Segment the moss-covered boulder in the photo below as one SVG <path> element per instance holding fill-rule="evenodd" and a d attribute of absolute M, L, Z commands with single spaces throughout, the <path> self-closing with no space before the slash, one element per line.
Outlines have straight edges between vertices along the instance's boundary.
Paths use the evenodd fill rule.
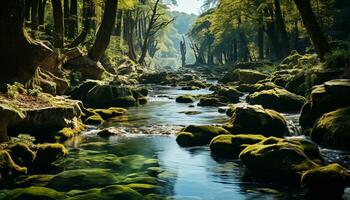
<path fill-rule="evenodd" d="M 21 143 L 14 143 L 16 144 L 12 144 L 8 147 L 8 151 L 10 154 L 15 163 L 21 166 L 23 166 L 27 167 L 31 166 L 34 160 L 35 156 L 35 152 L 30 149 L 27 144 Z"/>
<path fill-rule="evenodd" d="M 319 152 L 318 146 L 311 142 L 303 139 L 293 139 L 293 140 L 270 137 L 256 144 L 247 146 L 240 154 L 239 157 L 250 172 L 257 176 L 276 179 L 276 181 L 288 183 L 299 183 L 301 175 L 304 172 L 318 166 L 322 159 Z"/>
<path fill-rule="evenodd" d="M 225 103 L 223 103 L 219 97 L 213 96 L 209 96 L 205 97 L 201 97 L 200 99 L 200 102 L 196 105 L 203 107 L 216 107 L 225 105 Z"/>
<path fill-rule="evenodd" d="M 84 190 L 94 188 L 104 187 L 110 185 L 118 184 L 120 182 L 120 178 L 113 175 L 113 170 L 103 169 L 95 169 L 86 169 L 68 170 L 60 173 L 56 175 L 48 182 L 47 187 L 60 191 L 80 190 Z"/>
<path fill-rule="evenodd" d="M 104 121 L 102 117 L 100 115 L 96 114 L 94 115 L 93 115 L 87 118 L 84 123 L 86 124 L 93 125 L 100 125 L 104 123 Z"/>
<path fill-rule="evenodd" d="M 216 136 L 224 134 L 230 134 L 228 131 L 220 127 L 210 126 L 200 126 L 190 125 L 181 130 L 181 131 L 177 136 L 176 140 L 179 145 L 184 147 L 193 146 L 199 146 L 209 144 L 212 139 Z"/>
<path fill-rule="evenodd" d="M 60 158 L 67 155 L 68 154 L 68 150 L 61 144 L 57 143 L 53 144 L 40 144 L 37 146 L 37 150 L 33 165 L 34 165 L 33 170 L 40 169 L 38 170 L 45 169 L 51 166 L 53 162 L 54 162 Z"/>
<path fill-rule="evenodd" d="M 341 199 L 344 193 L 344 189 L 350 185 L 350 173 L 347 169 L 343 167 L 338 164 L 331 164 L 327 166 L 318 167 L 309 170 L 303 173 L 301 180 L 302 184 L 304 184 L 309 191 L 309 195 L 315 199 Z"/>
<path fill-rule="evenodd" d="M 260 134 L 266 136 L 274 136 L 281 137 L 288 134 L 289 132 L 285 118 L 280 114 L 274 110 L 266 109 L 258 105 L 236 105 L 232 110 L 233 113 L 230 122 L 232 128 L 231 132 L 237 134 Z"/>
<path fill-rule="evenodd" d="M 25 113 L 23 112 L 17 107 L 13 105 L 8 102 L 4 102 L 3 104 L 1 101 L 0 106 L 0 116 L 2 116 L 0 119 L 0 142 L 4 142 L 9 140 L 8 133 L 8 126 L 12 124 L 25 118 Z"/>
<path fill-rule="evenodd" d="M 350 95 L 343 95 L 350 93 L 350 79 L 339 79 L 335 80 L 329 81 L 322 85 L 315 87 L 312 91 L 308 98 L 307 103 L 303 107 L 299 121 L 301 126 L 305 129 L 312 128 L 317 119 L 321 117 L 324 114 L 338 109 L 344 107 L 350 106 Z"/>
<path fill-rule="evenodd" d="M 139 193 L 129 187 L 125 186 L 117 185 L 111 185 L 113 186 L 109 186 L 99 189 L 101 188 L 96 188 L 83 191 L 77 190 L 70 191 L 67 195 L 69 196 L 68 200 L 74 200 L 101 199 L 105 200 L 109 199 L 118 200 L 138 200 L 143 199 L 143 196 Z"/>
<path fill-rule="evenodd" d="M 138 101 L 139 105 L 144 105 L 148 103 L 148 99 L 145 97 L 142 97 L 138 98 Z"/>
<path fill-rule="evenodd" d="M 104 120 L 106 120 L 115 117 L 125 115 L 127 112 L 127 110 L 123 108 L 111 107 L 112 108 L 104 109 L 87 109 L 90 111 L 99 115 Z"/>
<path fill-rule="evenodd" d="M 180 95 L 182 96 L 178 96 L 176 99 L 176 102 L 179 103 L 193 103 L 195 100 L 193 96 L 189 95 Z"/>
<path fill-rule="evenodd" d="M 350 106 L 345 108 L 339 109 L 335 111 L 324 114 L 321 118 L 317 120 L 312 130 L 311 135 L 311 139 L 316 142 L 327 147 L 332 148 L 346 150 L 350 150 Z"/>
<path fill-rule="evenodd" d="M 128 87 L 124 86 L 116 86 L 105 82 L 88 80 L 74 89 L 71 93 L 71 97 L 74 99 L 81 100 L 85 106 L 93 108 L 99 108 L 122 107 L 128 107 L 136 105 L 136 100 L 133 94 L 133 88 Z"/>
<path fill-rule="evenodd" d="M 33 187 L 23 188 L 19 188 L 12 190 L 8 193 L 4 199 L 5 200 L 61 200 L 65 199 L 65 197 L 64 193 L 60 192 L 54 190 L 49 188 L 32 186 Z"/>
<path fill-rule="evenodd" d="M 6 178 L 10 176 L 25 174 L 27 173 L 27 168 L 25 167 L 18 166 L 13 160 L 8 152 L 3 150 L 0 150 L 0 172 L 1 178 Z"/>
<path fill-rule="evenodd" d="M 242 150 L 248 146 L 248 145 L 255 144 L 262 141 L 265 137 L 261 135 L 244 134 L 238 135 L 234 135 L 230 134 L 228 135 L 221 135 L 217 136 L 211 141 L 210 146 L 211 153 L 215 155 L 220 156 L 232 158 L 238 158 L 238 156 Z"/>
<path fill-rule="evenodd" d="M 247 97 L 247 102 L 254 105 L 255 104 L 261 105 L 265 108 L 268 108 L 284 112 L 295 111 L 299 111 L 304 104 L 306 99 L 302 96 L 294 94 L 284 89 L 274 88 L 275 89 L 266 90 L 262 90 L 262 91 L 251 94 Z"/>
<path fill-rule="evenodd" d="M 269 77 L 268 75 L 260 72 L 259 71 L 242 69 L 237 69 L 225 74 L 225 76 L 219 81 L 223 83 L 234 82 L 239 82 L 243 84 L 254 84 Z"/>
<path fill-rule="evenodd" d="M 133 184 L 128 184 L 127 186 L 132 189 L 144 195 L 152 193 L 155 193 L 160 191 L 161 187 L 156 185 L 141 183 L 131 183 Z"/>
<path fill-rule="evenodd" d="M 233 103 L 238 103 L 239 101 L 239 96 L 240 98 L 243 94 L 235 88 L 233 87 L 221 87 L 217 89 L 215 93 L 217 95 L 226 98 L 228 102 Z"/>

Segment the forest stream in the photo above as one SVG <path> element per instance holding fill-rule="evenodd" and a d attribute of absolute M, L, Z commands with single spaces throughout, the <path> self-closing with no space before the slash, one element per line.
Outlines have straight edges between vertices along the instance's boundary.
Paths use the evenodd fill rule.
<path fill-rule="evenodd" d="M 150 188 L 144 187 L 142 193 L 153 193 L 181 200 L 188 199 L 210 199 L 214 200 L 237 199 L 299 199 L 304 194 L 304 190 L 300 188 L 290 188 L 267 182 L 255 181 L 245 174 L 246 169 L 240 160 L 218 158 L 212 155 L 208 146 L 182 148 L 176 143 L 175 134 L 183 127 L 190 124 L 200 125 L 213 124 L 222 124 L 228 120 L 226 115 L 218 112 L 218 107 L 192 107 L 193 103 L 185 104 L 176 103 L 174 99 L 177 95 L 188 94 L 195 95 L 213 93 L 207 89 L 193 91 L 184 91 L 177 87 L 149 85 L 147 87 L 152 91 L 149 97 L 149 103 L 143 106 L 128 108 L 128 115 L 111 119 L 104 123 L 103 128 L 112 128 L 121 133 L 121 136 L 113 136 L 106 139 L 96 135 L 96 127 L 91 126 L 84 134 L 67 141 L 65 145 L 69 148 L 70 153 L 68 157 L 58 161 L 56 165 L 68 172 L 59 179 L 50 182 L 51 187 L 69 191 L 88 188 L 92 185 L 107 185 L 112 178 L 121 183 L 141 182 L 154 185 Z M 292 133 L 298 137 L 298 114 L 284 113 Z M 349 160 L 348 154 L 337 151 L 323 150 L 323 154 L 328 160 L 333 159 L 344 161 Z M 82 179 L 79 175 L 79 170 L 88 174 L 93 173 Z M 37 185 L 45 185 L 44 174 Z M 186 115 L 182 111 L 195 111 L 193 115 Z M 350 197 L 350 190 L 345 192 L 345 197 Z M 157 197 L 150 196 L 151 200 Z M 120 165 L 120 161 L 126 165 Z M 344 166 L 350 166 L 348 162 Z M 69 174 L 69 170 L 75 173 Z M 243 96 L 241 102 L 245 101 Z M 156 174 L 156 179 L 152 178 Z"/>

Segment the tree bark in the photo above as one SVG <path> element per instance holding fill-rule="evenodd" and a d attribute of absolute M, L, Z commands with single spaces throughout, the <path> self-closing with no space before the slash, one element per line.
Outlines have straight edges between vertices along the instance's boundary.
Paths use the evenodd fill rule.
<path fill-rule="evenodd" d="M 32 0 L 31 18 L 31 29 L 34 30 L 38 30 L 38 14 L 39 4 L 39 0 Z"/>
<path fill-rule="evenodd" d="M 330 52 L 330 47 L 328 41 L 318 23 L 315 16 L 311 6 L 310 0 L 294 0 L 295 3 L 300 13 L 305 27 L 310 37 L 313 44 L 318 55 L 321 60 L 324 60 L 325 55 L 329 52 Z"/>
<path fill-rule="evenodd" d="M 78 25 L 78 15 L 77 17 L 78 7 L 77 0 L 71 0 L 70 3 L 69 16 L 68 33 L 68 37 L 70 38 L 74 38 L 77 31 Z"/>
<path fill-rule="evenodd" d="M 118 3 L 118 0 L 106 0 L 105 5 L 105 7 L 103 19 L 98 31 L 96 37 L 94 44 L 90 50 L 88 56 L 89 54 L 89 58 L 97 62 L 101 59 L 103 55 L 109 44 L 111 35 L 112 34 L 116 19 L 116 15 Z"/>
<path fill-rule="evenodd" d="M 6 27 L 6 31 L 0 31 L 0 52 L 1 50 L 0 58 L 3 62 L 0 68 L 0 91 L 6 91 L 6 84 L 10 84 L 16 82 L 26 83 L 34 74 L 38 66 L 40 66 L 52 51 L 48 47 L 37 41 L 32 40 L 24 30 L 25 8 L 24 0 L 4 0 L 0 9 L 0 27 Z"/>
<path fill-rule="evenodd" d="M 61 0 L 51 0 L 52 4 L 54 20 L 54 43 L 55 47 L 59 48 L 63 48 L 64 46 L 64 23 L 63 18 L 62 5 Z"/>
<path fill-rule="evenodd" d="M 264 59 L 264 28 L 263 21 L 263 17 L 261 14 L 261 18 L 260 16 L 259 20 L 258 37 L 258 44 L 259 54 L 259 58 L 260 60 Z"/>
<path fill-rule="evenodd" d="M 45 9 L 47 1 L 48 0 L 39 0 L 39 10 L 38 17 L 39 25 L 44 25 L 45 15 Z"/>
<path fill-rule="evenodd" d="M 25 20 L 29 21 L 31 17 L 30 13 L 31 11 L 32 4 L 32 0 L 25 0 Z"/>
<path fill-rule="evenodd" d="M 71 48 L 75 47 L 84 42 L 86 38 L 90 31 L 91 25 L 91 19 L 94 15 L 94 1 L 92 0 L 84 0 L 83 5 L 83 14 L 84 18 L 83 25 L 83 29 L 81 33 L 74 39 L 72 43 L 67 46 L 70 48 Z"/>

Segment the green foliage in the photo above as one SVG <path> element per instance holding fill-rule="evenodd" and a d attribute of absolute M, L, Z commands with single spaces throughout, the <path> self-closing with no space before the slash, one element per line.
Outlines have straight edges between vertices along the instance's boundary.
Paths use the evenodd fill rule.
<path fill-rule="evenodd" d="M 350 51 L 346 49 L 334 49 L 330 54 L 326 55 L 325 60 L 327 67 L 331 68 L 348 67 L 350 66 Z"/>

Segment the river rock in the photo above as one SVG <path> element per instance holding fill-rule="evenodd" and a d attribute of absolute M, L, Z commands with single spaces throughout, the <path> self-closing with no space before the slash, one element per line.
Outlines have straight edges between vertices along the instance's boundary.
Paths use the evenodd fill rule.
<path fill-rule="evenodd" d="M 34 165 L 33 171 L 34 169 L 34 171 L 38 169 L 40 170 L 42 169 L 46 169 L 51 166 L 53 162 L 54 162 L 60 158 L 67 155 L 68 153 L 67 149 L 61 144 L 57 143 L 55 144 L 40 144 L 37 146 L 37 150 L 33 165 Z"/>
<path fill-rule="evenodd" d="M 350 106 L 345 108 L 339 109 L 335 111 L 324 114 L 321 118 L 317 120 L 312 130 L 311 135 L 311 139 L 316 142 L 330 148 L 341 149 L 346 150 L 350 150 Z"/>
<path fill-rule="evenodd" d="M 264 140 L 259 143 L 247 146 L 240 154 L 239 157 L 250 172 L 257 176 L 265 178 L 272 178 L 277 181 L 291 184 L 292 183 L 299 183 L 301 175 L 303 172 L 317 167 L 322 159 L 319 150 L 318 146 L 311 142 L 303 139 L 286 139 L 271 137 Z"/>
<path fill-rule="evenodd" d="M 260 134 L 266 136 L 274 136 L 281 137 L 289 133 L 286 120 L 282 115 L 275 111 L 269 109 L 265 109 L 261 106 L 257 105 L 250 105 L 238 104 L 237 106 L 233 107 L 231 120 L 230 124 L 232 125 L 231 132 L 237 134 Z"/>
<path fill-rule="evenodd" d="M 350 185 L 350 173 L 347 169 L 343 167 L 338 164 L 331 164 L 327 166 L 318 167 L 309 170 L 303 173 L 301 180 L 302 184 L 304 184 L 309 191 L 309 195 L 314 199 L 341 199 L 344 193 L 344 189 Z"/>
<path fill-rule="evenodd" d="M 346 94 L 350 94 L 350 79 L 335 79 L 337 80 L 332 80 L 314 88 L 308 98 L 307 103 L 303 107 L 299 121 L 301 126 L 305 129 L 312 128 L 314 125 L 315 121 L 319 118 L 324 114 L 338 109 L 344 107 L 350 106 L 350 95 L 344 95 Z"/>
<path fill-rule="evenodd" d="M 190 125 L 181 130 L 181 131 L 177 136 L 176 140 L 179 145 L 184 147 L 193 146 L 198 146 L 205 145 L 209 144 L 212 139 L 216 136 L 223 134 L 230 134 L 228 131 L 223 128 L 219 127 L 211 126 L 200 126 Z"/>
<path fill-rule="evenodd" d="M 60 192 L 57 191 L 49 188 L 32 186 L 33 187 L 23 188 L 19 188 L 9 191 L 5 199 L 10 200 L 40 200 L 61 200 L 65 199 L 65 197 L 64 193 Z"/>
<path fill-rule="evenodd" d="M 265 139 L 265 137 L 261 135 L 244 134 L 238 135 L 234 135 L 231 134 L 227 135 L 220 135 L 213 138 L 209 145 L 210 147 L 211 153 L 220 156 L 224 157 L 228 157 L 236 159 L 242 150 L 248 146 L 249 145 L 258 143 Z"/>
<path fill-rule="evenodd" d="M 104 109 L 88 109 L 89 111 L 98 115 L 104 120 L 106 120 L 114 117 L 121 116 L 125 115 L 127 112 L 127 110 L 123 108 L 122 108 L 110 107 L 112 108 Z"/>
<path fill-rule="evenodd" d="M 226 75 L 219 81 L 223 83 L 234 82 L 239 82 L 242 84 L 254 84 L 269 77 L 268 75 L 254 70 L 236 69 L 226 74 Z"/>
<path fill-rule="evenodd" d="M 25 167 L 18 166 L 13 160 L 9 153 L 7 151 L 1 150 L 0 151 L 0 171 L 1 179 L 8 178 L 6 177 L 12 176 L 26 174 L 27 172 L 27 168 Z"/>
<path fill-rule="evenodd" d="M 193 103 L 195 100 L 193 96 L 189 95 L 182 95 L 178 97 L 177 96 L 176 101 L 178 103 Z"/>
<path fill-rule="evenodd" d="M 225 105 L 219 97 L 215 96 L 205 96 L 207 97 L 202 97 L 201 96 L 200 101 L 197 105 L 199 106 L 206 107 L 214 107 L 221 106 Z"/>
<path fill-rule="evenodd" d="M 239 92 L 236 88 L 232 87 L 221 87 L 217 89 L 215 93 L 217 95 L 226 98 L 228 102 L 233 103 L 238 103 L 239 101 L 239 97 L 243 96 L 243 93 Z"/>
<path fill-rule="evenodd" d="M 80 100 L 84 103 L 85 106 L 93 108 L 100 108 L 121 107 L 128 107 L 136 105 L 136 100 L 130 87 L 122 86 L 116 86 L 100 81 L 88 80 L 73 90 L 71 94 L 72 98 Z"/>
<path fill-rule="evenodd" d="M 299 111 L 304 104 L 306 99 L 302 96 L 294 94 L 284 89 L 274 88 L 275 89 L 266 90 L 262 90 L 262 91 L 251 94 L 247 97 L 247 102 L 251 104 L 256 104 L 261 105 L 265 108 L 268 108 L 283 112 L 295 111 Z"/>

